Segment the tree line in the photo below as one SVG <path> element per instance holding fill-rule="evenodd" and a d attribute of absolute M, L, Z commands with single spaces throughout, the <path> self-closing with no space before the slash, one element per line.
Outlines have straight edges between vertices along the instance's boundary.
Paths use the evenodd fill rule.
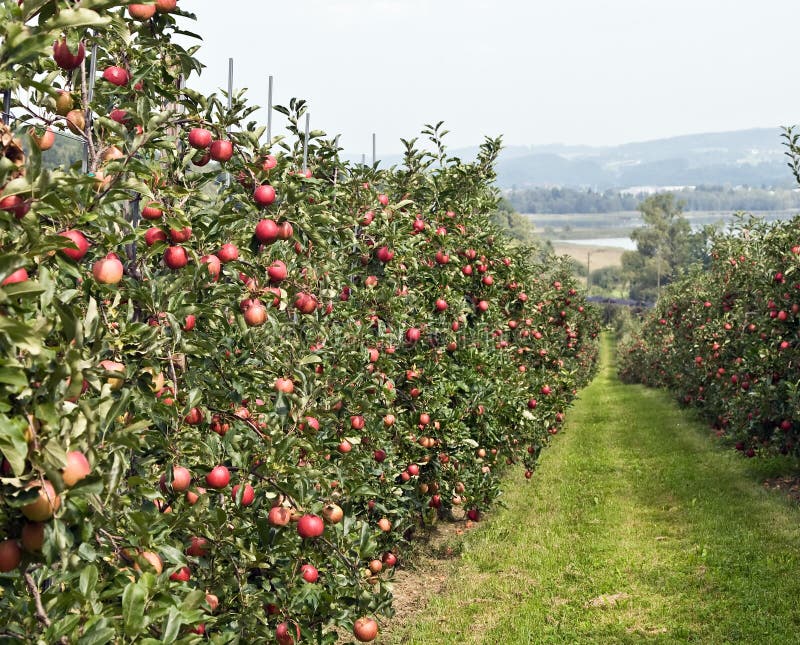
<path fill-rule="evenodd" d="M 505 197 L 514 209 L 521 213 L 545 213 L 560 214 L 583 213 L 606 213 L 637 210 L 638 205 L 649 196 L 644 193 L 623 193 L 616 190 L 598 191 L 559 187 L 555 188 L 533 188 L 512 190 Z M 755 187 L 734 187 L 714 185 L 703 185 L 671 192 L 683 203 L 686 211 L 776 211 L 800 208 L 800 191 L 783 188 Z"/>

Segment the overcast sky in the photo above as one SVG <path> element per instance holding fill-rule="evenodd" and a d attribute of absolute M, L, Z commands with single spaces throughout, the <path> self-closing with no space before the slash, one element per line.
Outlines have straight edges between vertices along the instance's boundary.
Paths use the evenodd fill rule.
<path fill-rule="evenodd" d="M 796 124 L 800 105 L 795 32 L 800 14 L 799 0 L 398 0 L 179 0 L 180 7 L 197 15 L 198 23 L 186 25 L 205 38 L 199 57 L 208 67 L 194 87 L 208 91 L 226 86 L 228 57 L 235 59 L 234 88 L 248 87 L 251 102 L 266 105 L 268 75 L 274 75 L 276 103 L 286 103 L 293 95 L 310 101 L 312 126 L 341 136 L 341 144 L 350 153 L 371 153 L 371 132 L 377 132 L 379 154 L 400 151 L 399 138 L 414 137 L 425 123 L 445 120 L 451 148 L 479 144 L 484 135 L 503 135 L 505 144 L 615 144 L 689 133 Z"/>

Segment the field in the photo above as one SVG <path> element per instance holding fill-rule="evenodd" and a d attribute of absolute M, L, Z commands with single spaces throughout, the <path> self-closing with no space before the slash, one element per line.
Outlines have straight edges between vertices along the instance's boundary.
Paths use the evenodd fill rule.
<path fill-rule="evenodd" d="M 596 245 L 592 245 L 557 242 L 553 242 L 553 251 L 558 255 L 568 255 L 574 259 L 585 267 L 588 259 L 589 267 L 592 271 L 610 266 L 620 266 L 623 249 L 617 247 Z"/>

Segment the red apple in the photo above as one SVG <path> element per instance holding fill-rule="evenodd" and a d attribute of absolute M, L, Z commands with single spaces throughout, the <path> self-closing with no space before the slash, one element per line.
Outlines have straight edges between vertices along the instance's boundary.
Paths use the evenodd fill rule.
<path fill-rule="evenodd" d="M 232 243 L 227 243 L 222 245 L 220 249 L 216 255 L 221 263 L 226 263 L 237 260 L 239 258 L 239 254 L 238 249 L 236 245 Z"/>
<path fill-rule="evenodd" d="M 149 20 L 156 12 L 156 5 L 140 4 L 135 3 L 128 5 L 128 12 L 131 17 L 136 20 L 143 21 Z"/>
<path fill-rule="evenodd" d="M 188 566 L 184 566 L 179 569 L 171 574 L 170 574 L 169 578 L 171 581 L 182 582 L 188 582 L 191 577 L 191 571 Z"/>
<path fill-rule="evenodd" d="M 268 219 L 263 219 L 256 225 L 255 232 L 255 236 L 259 242 L 270 244 L 276 241 L 279 237 L 279 228 L 275 221 Z"/>
<path fill-rule="evenodd" d="M 210 150 L 211 159 L 221 162 L 225 162 L 231 159 L 233 155 L 233 145 L 231 141 L 227 140 L 216 140 L 211 143 Z"/>
<path fill-rule="evenodd" d="M 260 206 L 267 206 L 273 203 L 276 198 L 276 190 L 270 185 L 261 185 L 255 189 L 253 197 L 255 202 Z"/>
<path fill-rule="evenodd" d="M 167 238 L 166 233 L 162 229 L 155 227 L 151 227 L 146 231 L 144 236 L 145 242 L 147 246 L 151 246 L 158 242 L 166 242 Z"/>
<path fill-rule="evenodd" d="M 204 557 L 208 555 L 209 551 L 209 543 L 206 538 L 194 536 L 190 538 L 189 546 L 186 549 L 186 554 L 195 557 Z"/>
<path fill-rule="evenodd" d="M 22 552 L 16 541 L 11 539 L 5 539 L 0 544 L 0 572 L 6 573 L 18 568 L 22 560 Z"/>
<path fill-rule="evenodd" d="M 323 534 L 324 530 L 324 522 L 319 516 L 311 514 L 306 514 L 300 518 L 297 524 L 297 533 L 303 538 L 310 538 L 317 537 Z"/>
<path fill-rule="evenodd" d="M 275 631 L 276 639 L 278 645 L 295 645 L 295 639 L 292 634 L 293 633 L 288 622 L 283 622 L 278 624 Z M 294 634 L 295 632 L 297 642 L 299 642 L 301 637 L 300 627 L 294 623 Z"/>
<path fill-rule="evenodd" d="M 299 293 L 295 300 L 294 305 L 302 314 L 310 314 L 314 312 L 318 306 L 318 302 L 315 296 L 307 293 Z"/>
<path fill-rule="evenodd" d="M 115 254 L 111 253 L 104 258 L 95 262 L 92 271 L 94 277 L 97 282 L 103 284 L 118 284 L 122 278 L 123 272 L 123 266 L 121 262 Z"/>
<path fill-rule="evenodd" d="M 392 260 L 394 256 L 394 252 L 386 246 L 380 246 L 376 252 L 376 256 L 381 263 L 387 263 Z"/>
<path fill-rule="evenodd" d="M 171 246 L 165 249 L 163 258 L 166 266 L 171 269 L 176 270 L 185 267 L 188 263 L 188 255 L 185 249 L 180 246 Z"/>
<path fill-rule="evenodd" d="M 212 134 L 209 130 L 202 128 L 194 128 L 189 131 L 188 139 L 190 146 L 197 149 L 203 149 L 207 148 L 211 145 L 213 138 Z"/>
<path fill-rule="evenodd" d="M 293 393 L 295 388 L 293 381 L 289 378 L 276 378 L 274 385 L 275 390 L 288 394 Z"/>
<path fill-rule="evenodd" d="M 74 55 L 70 50 L 66 38 L 55 42 L 53 46 L 53 57 L 59 68 L 66 71 L 70 71 L 75 69 L 80 66 L 84 59 L 85 55 L 85 48 L 83 42 L 79 43 L 77 50 Z"/>
<path fill-rule="evenodd" d="M 265 171 L 269 171 L 277 166 L 277 160 L 275 156 L 271 155 L 267 155 L 264 160 L 261 168 Z"/>
<path fill-rule="evenodd" d="M 230 481 L 230 471 L 223 465 L 219 465 L 214 467 L 206 477 L 206 482 L 209 487 L 216 489 L 221 489 L 227 487 Z"/>
<path fill-rule="evenodd" d="M 29 277 L 26 268 L 20 268 L 13 272 L 5 278 L 2 282 L 2 286 L 6 286 L 27 281 Z"/>
<path fill-rule="evenodd" d="M 128 72 L 124 68 L 117 66 L 110 66 L 104 70 L 102 77 L 105 80 L 117 86 L 123 86 L 127 85 L 130 79 Z"/>
<path fill-rule="evenodd" d="M 377 623 L 374 619 L 366 617 L 359 617 L 354 624 L 354 634 L 357 640 L 361 642 L 371 642 L 378 636 L 378 627 Z"/>
<path fill-rule="evenodd" d="M 301 568 L 301 574 L 303 579 L 308 583 L 316 583 L 319 577 L 319 573 L 317 569 L 313 566 L 309 564 L 304 564 Z"/>
<path fill-rule="evenodd" d="M 255 498 L 255 492 L 253 487 L 249 483 L 244 485 L 244 489 L 242 493 L 241 506 L 250 506 L 254 502 Z M 238 500 L 238 494 L 240 487 L 238 484 L 233 486 L 232 493 L 232 498 L 234 502 Z"/>
<path fill-rule="evenodd" d="M 55 134 L 53 130 L 48 127 L 44 131 L 40 137 L 35 128 L 29 128 L 29 134 L 37 147 L 42 151 L 45 151 L 51 149 L 55 143 Z"/>
<path fill-rule="evenodd" d="M 45 527 L 43 523 L 39 522 L 28 522 L 23 525 L 20 540 L 23 548 L 29 552 L 37 552 L 41 551 L 44 543 L 45 535 Z"/>
<path fill-rule="evenodd" d="M 221 271 L 221 259 L 216 255 L 205 255 L 200 258 L 201 265 L 205 265 L 206 270 L 212 278 L 217 279 Z"/>
<path fill-rule="evenodd" d="M 161 219 L 163 215 L 163 210 L 154 202 L 144 207 L 141 212 L 141 216 L 145 219 L 150 220 L 154 220 Z"/>
<path fill-rule="evenodd" d="M 156 8 L 159 13 L 169 13 L 175 10 L 177 5 L 177 0 L 155 0 L 156 4 Z"/>
<path fill-rule="evenodd" d="M 278 227 L 278 239 L 284 240 L 288 240 L 292 237 L 294 232 L 293 227 L 289 221 L 283 221 L 277 225 Z"/>
<path fill-rule="evenodd" d="M 245 322 L 250 326 L 259 326 L 265 323 L 267 319 L 267 311 L 263 304 L 258 300 L 253 300 L 251 304 L 244 313 Z"/>
<path fill-rule="evenodd" d="M 268 522 L 274 526 L 284 526 L 288 525 L 291 519 L 291 511 L 287 508 L 280 506 L 275 506 L 270 509 L 268 516 Z"/>
<path fill-rule="evenodd" d="M 91 473 L 91 467 L 85 455 L 79 451 L 71 451 L 67 453 L 67 464 L 62 471 L 62 476 L 63 482 L 66 487 L 72 487 L 78 482 L 82 480 Z"/>
<path fill-rule="evenodd" d="M 275 260 L 268 268 L 267 271 L 271 283 L 276 284 L 281 282 L 286 279 L 288 275 L 288 271 L 285 263 L 279 260 Z"/>
<path fill-rule="evenodd" d="M 405 338 L 408 343 L 415 343 L 420 340 L 421 335 L 421 331 L 417 328 L 413 327 L 406 330 L 405 334 Z"/>
<path fill-rule="evenodd" d="M 196 316 L 193 314 L 188 314 L 185 319 L 185 321 L 181 328 L 183 331 L 187 332 L 191 331 L 195 328 L 196 322 Z"/>
<path fill-rule="evenodd" d="M 17 219 L 22 219 L 29 210 L 30 208 L 30 203 L 25 201 L 20 195 L 11 195 L 0 199 L 0 210 L 4 210 L 13 213 Z"/>
<path fill-rule="evenodd" d="M 192 233 L 192 228 L 187 226 L 179 230 L 177 229 L 169 229 L 169 237 L 173 243 L 182 243 L 187 241 L 191 239 Z"/>

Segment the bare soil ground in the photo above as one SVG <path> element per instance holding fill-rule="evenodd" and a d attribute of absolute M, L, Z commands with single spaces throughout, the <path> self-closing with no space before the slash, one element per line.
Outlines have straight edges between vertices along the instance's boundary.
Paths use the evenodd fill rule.
<path fill-rule="evenodd" d="M 568 255 L 586 267 L 587 261 L 587 253 L 591 253 L 590 259 L 590 268 L 592 271 L 610 266 L 621 266 L 621 257 L 624 250 L 620 248 L 601 246 L 558 243 L 553 242 L 553 246 L 554 250 L 557 255 Z"/>

